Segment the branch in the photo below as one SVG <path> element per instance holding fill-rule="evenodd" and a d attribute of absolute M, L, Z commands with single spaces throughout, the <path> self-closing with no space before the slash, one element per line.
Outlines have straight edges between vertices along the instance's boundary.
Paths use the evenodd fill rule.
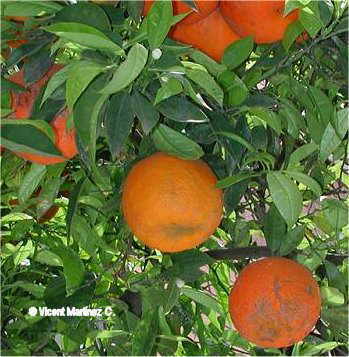
<path fill-rule="evenodd" d="M 272 253 L 270 249 L 266 247 L 248 247 L 244 248 L 238 248 L 220 249 L 216 249 L 207 251 L 206 254 L 207 254 L 214 259 L 218 260 L 231 259 L 257 258 L 268 256 L 272 256 Z"/>

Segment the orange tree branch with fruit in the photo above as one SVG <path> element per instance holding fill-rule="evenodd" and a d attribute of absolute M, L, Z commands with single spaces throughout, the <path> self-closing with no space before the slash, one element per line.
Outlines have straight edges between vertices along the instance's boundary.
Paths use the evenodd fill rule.
<path fill-rule="evenodd" d="M 88 1 L 10 1 L 1 2 L 1 87 L 2 347 L 2 355 L 303 355 L 348 355 L 348 184 L 348 7 L 346 1 L 285 0 L 265 1 L 206 0 Z M 71 308 L 102 312 L 96 315 L 64 316 Z"/>

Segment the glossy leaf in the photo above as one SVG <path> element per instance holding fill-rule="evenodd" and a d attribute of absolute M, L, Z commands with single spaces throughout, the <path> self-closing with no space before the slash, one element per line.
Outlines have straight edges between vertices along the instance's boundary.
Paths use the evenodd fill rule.
<path fill-rule="evenodd" d="M 44 27 L 44 30 L 53 33 L 57 36 L 66 40 L 75 42 L 86 47 L 108 51 L 116 54 L 117 55 L 122 55 L 124 52 L 120 47 L 101 31 L 93 27 L 81 23 L 67 22 L 61 22 Z"/>
<path fill-rule="evenodd" d="M 158 150 L 165 152 L 171 155 L 177 156 L 184 159 L 193 160 L 199 159 L 204 153 L 200 146 L 193 141 L 188 138 L 184 135 L 165 125 L 161 123 L 154 131 L 152 135 L 153 142 Z"/>
<path fill-rule="evenodd" d="M 321 139 L 320 145 L 320 149 L 319 158 L 323 161 L 327 159 L 330 154 L 340 145 L 341 141 L 331 123 L 328 123 L 328 124 L 323 135 Z"/>
<path fill-rule="evenodd" d="M 280 172 L 274 171 L 267 174 L 267 179 L 269 188 L 273 201 L 280 213 L 283 217 L 287 223 L 289 227 L 292 227 L 297 220 L 301 212 L 302 208 L 302 197 L 295 183 L 286 176 Z"/>
<path fill-rule="evenodd" d="M 186 68 L 185 72 L 188 77 L 194 82 L 199 85 L 202 89 L 204 89 L 206 93 L 216 100 L 216 102 L 222 106 L 223 104 L 224 95 L 223 91 L 210 74 L 209 74 L 205 71 L 201 70 Z"/>
<path fill-rule="evenodd" d="M 126 59 L 115 71 L 112 80 L 101 91 L 101 93 L 106 94 L 112 94 L 120 91 L 125 88 L 133 82 L 139 75 L 142 71 L 146 64 L 148 56 L 148 51 L 143 45 L 136 43 L 138 44 L 133 45 L 128 54 Z"/>

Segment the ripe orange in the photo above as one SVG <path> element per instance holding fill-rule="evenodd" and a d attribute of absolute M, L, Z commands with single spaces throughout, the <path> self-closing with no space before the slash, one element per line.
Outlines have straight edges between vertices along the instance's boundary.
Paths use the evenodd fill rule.
<path fill-rule="evenodd" d="M 174 15 L 182 14 L 193 11 L 183 19 L 180 23 L 183 24 L 192 24 L 206 17 L 215 10 L 218 6 L 218 0 L 197 0 L 195 1 L 197 9 L 195 12 L 192 8 L 182 1 L 178 0 L 173 0 L 172 2 Z M 155 0 L 144 0 L 143 16 L 146 16 Z"/>
<path fill-rule="evenodd" d="M 26 90 L 22 92 L 15 92 L 11 91 L 11 106 L 13 110 L 11 116 L 17 119 L 26 119 L 30 117 L 32 112 L 33 106 L 36 98 L 40 92 L 42 87 L 44 86 L 49 79 L 51 77 L 62 68 L 62 66 L 54 64 L 44 76 L 34 83 L 27 87 L 24 78 L 24 73 L 23 69 L 22 69 L 14 74 L 9 78 L 10 81 L 26 88 Z"/>
<path fill-rule="evenodd" d="M 292 260 L 280 257 L 270 257 L 253 262 L 244 268 L 238 277 L 230 293 L 229 300 L 229 311 L 235 327 L 243 337 L 261 347 L 273 347 L 278 348 L 292 345 L 300 341 L 310 333 L 319 317 L 321 304 L 319 288 L 310 271 L 302 265 Z"/>
<path fill-rule="evenodd" d="M 78 152 L 76 144 L 75 135 L 75 129 L 67 129 L 67 125 L 68 113 L 67 109 L 65 109 L 53 119 L 50 123 L 53 129 L 55 136 L 55 145 L 57 149 L 61 152 L 62 156 L 60 157 L 52 157 L 24 152 L 15 152 L 16 155 L 26 160 L 44 165 L 48 165 L 63 162 L 74 157 Z"/>
<path fill-rule="evenodd" d="M 193 24 L 185 24 L 179 23 L 170 31 L 170 37 L 175 40 L 192 46 L 200 50 L 217 61 L 220 61 L 226 47 L 240 38 L 230 27 L 223 17 L 219 9 L 216 10 L 200 21 Z"/>
<path fill-rule="evenodd" d="M 252 35 L 257 44 L 277 42 L 283 38 L 287 26 L 298 19 L 299 11 L 295 10 L 285 17 L 283 15 L 285 0 L 259 0 L 255 1 L 243 0 L 221 0 L 220 4 L 220 8 L 224 17 L 235 32 L 242 37 Z"/>
<path fill-rule="evenodd" d="M 177 252 L 193 248 L 207 240 L 214 232 L 221 220 L 223 204 L 221 190 L 215 187 L 217 179 L 210 167 L 203 160 L 184 160 L 164 153 L 158 152 L 138 162 L 131 170 L 124 183 L 122 198 L 122 208 L 125 219 L 133 233 L 146 245 L 164 252 Z"/>

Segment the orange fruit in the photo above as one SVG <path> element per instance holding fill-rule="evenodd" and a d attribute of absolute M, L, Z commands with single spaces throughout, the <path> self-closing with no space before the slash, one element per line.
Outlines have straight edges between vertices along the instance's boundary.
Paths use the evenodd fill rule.
<path fill-rule="evenodd" d="M 17 92 L 11 91 L 11 106 L 13 110 L 11 117 L 18 119 L 26 119 L 30 117 L 32 112 L 33 106 L 36 98 L 40 92 L 42 88 L 51 77 L 63 67 L 55 63 L 43 77 L 29 86 L 26 86 L 24 79 L 24 73 L 23 69 L 9 77 L 9 80 L 21 86 L 26 88 L 26 90 L 22 92 Z"/>
<path fill-rule="evenodd" d="M 229 300 L 229 311 L 235 327 L 241 335 L 251 342 L 261 347 L 267 348 L 271 347 L 278 348 L 292 345 L 300 341 L 310 333 L 319 317 L 321 304 L 319 288 L 310 271 L 302 265 L 292 260 L 280 257 L 271 257 L 256 261 L 246 266 L 239 275 L 230 293 Z"/>
<path fill-rule="evenodd" d="M 5 19 L 9 21 L 21 22 L 25 22 L 28 18 L 27 16 L 5 16 Z"/>
<path fill-rule="evenodd" d="M 15 152 L 16 155 L 26 160 L 44 165 L 54 164 L 63 162 L 74 157 L 78 152 L 76 144 L 75 133 L 75 129 L 67 129 L 68 110 L 65 109 L 53 119 L 50 123 L 53 129 L 55 136 L 55 145 L 57 149 L 61 152 L 62 156 L 60 157 L 56 156 L 54 157 L 46 156 L 38 154 L 34 154 L 25 152 Z"/>
<path fill-rule="evenodd" d="M 259 44 L 276 42 L 282 39 L 288 25 L 297 20 L 299 14 L 298 10 L 293 11 L 284 18 L 283 13 L 285 4 L 285 0 L 259 0 L 255 1 L 243 0 L 221 0 L 220 4 L 220 8 L 224 17 L 235 32 L 242 37 L 253 35 L 255 43 Z"/>
<path fill-rule="evenodd" d="M 203 160 L 185 160 L 160 152 L 158 152 L 138 162 L 130 171 L 124 183 L 122 198 L 122 208 L 125 219 L 132 232 L 146 245 L 164 252 L 177 252 L 193 248 L 207 240 L 215 231 L 221 220 L 223 206 L 222 191 L 214 186 L 218 180 L 210 167 Z"/>
<path fill-rule="evenodd" d="M 217 61 L 220 61 L 226 47 L 240 38 L 230 27 L 223 17 L 219 9 L 216 10 L 200 21 L 193 24 L 181 24 L 183 23 L 176 24 L 170 33 L 170 37 L 175 40 L 186 44 L 191 45 L 195 48 L 200 50 Z"/>
<path fill-rule="evenodd" d="M 173 15 L 183 14 L 191 11 L 191 13 L 184 18 L 181 22 L 181 24 L 192 24 L 206 17 L 215 10 L 218 6 L 218 0 L 195 0 L 197 11 L 195 11 L 189 6 L 185 2 L 178 0 L 172 0 L 173 10 Z M 155 0 L 144 0 L 143 16 L 146 16 Z"/>

